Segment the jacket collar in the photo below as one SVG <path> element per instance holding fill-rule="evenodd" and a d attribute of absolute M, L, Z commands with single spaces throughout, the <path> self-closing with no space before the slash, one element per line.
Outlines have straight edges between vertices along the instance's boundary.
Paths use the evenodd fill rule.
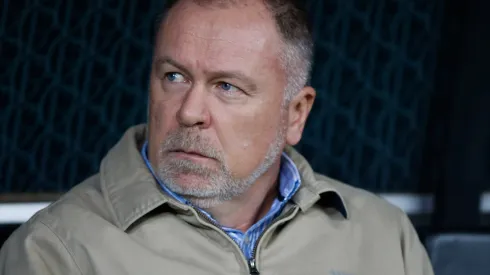
<path fill-rule="evenodd" d="M 139 150 L 146 138 L 146 125 L 137 125 L 128 129 L 120 140 L 108 153 L 102 161 L 100 167 L 101 189 L 112 213 L 117 226 L 125 230 L 144 215 L 164 204 L 168 204 L 183 210 L 189 210 L 190 206 L 178 202 L 163 192 L 146 166 Z M 325 177 L 320 181 L 306 160 L 291 146 L 284 150 L 296 165 L 301 176 L 302 184 L 297 193 L 293 196 L 292 201 L 299 206 L 302 211 L 306 211 L 315 204 L 320 202 L 336 209 L 346 218 L 348 217 L 347 208 L 344 200 L 334 185 Z"/>
<path fill-rule="evenodd" d="M 314 205 L 318 203 L 328 207 L 333 207 L 343 215 L 347 219 L 349 215 L 346 203 L 338 188 L 338 183 L 335 181 L 325 176 L 320 175 L 314 172 L 308 162 L 300 153 L 288 145 L 285 149 L 286 153 L 296 165 L 300 175 L 303 184 L 296 194 L 292 199 L 294 203 L 298 205 L 303 212 L 305 212 Z"/>
<path fill-rule="evenodd" d="M 100 171 L 100 179 L 102 192 L 114 217 L 116 225 L 124 230 L 141 217 L 163 204 L 168 202 L 168 199 L 157 186 L 151 174 L 145 165 L 138 149 L 146 134 L 146 128 L 142 125 L 138 125 L 130 128 L 126 131 L 121 139 L 108 153 L 101 162 Z"/>

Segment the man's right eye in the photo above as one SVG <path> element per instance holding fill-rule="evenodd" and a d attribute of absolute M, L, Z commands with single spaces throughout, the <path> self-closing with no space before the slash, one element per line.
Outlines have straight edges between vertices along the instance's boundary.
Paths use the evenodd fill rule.
<path fill-rule="evenodd" d="M 172 73 L 167 73 L 165 76 L 166 80 L 171 81 L 169 82 L 180 83 L 184 83 L 186 81 L 184 76 L 182 74 L 175 72 L 170 72 Z"/>

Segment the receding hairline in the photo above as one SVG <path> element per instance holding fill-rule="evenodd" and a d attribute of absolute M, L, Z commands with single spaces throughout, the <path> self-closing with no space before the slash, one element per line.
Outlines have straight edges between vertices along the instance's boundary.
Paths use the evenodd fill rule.
<path fill-rule="evenodd" d="M 156 32 L 160 31 L 168 18 L 172 10 L 180 4 L 186 2 L 190 2 L 204 8 L 215 9 L 226 9 L 246 7 L 250 5 L 252 1 L 252 4 L 257 4 L 261 2 L 263 9 L 272 21 L 270 22 L 274 23 L 275 28 L 282 39 L 283 37 L 280 30 L 274 17 L 275 15 L 266 3 L 267 3 L 267 0 L 172 0 L 166 2 L 168 3 L 164 8 L 162 13 L 157 17 L 156 24 Z"/>
<path fill-rule="evenodd" d="M 311 34 L 303 34 L 298 35 L 298 32 L 288 31 L 284 31 L 287 27 L 283 26 L 278 18 L 286 13 L 286 9 L 280 9 L 275 6 L 281 0 L 167 0 L 162 13 L 157 17 L 156 24 L 156 32 L 160 31 L 171 11 L 178 5 L 185 2 L 190 2 L 202 7 L 209 8 L 224 9 L 245 7 L 251 4 L 256 4 L 261 3 L 265 10 L 274 24 L 276 30 L 284 43 L 293 42 L 300 36 L 311 36 Z M 297 8 L 293 14 L 289 14 L 292 16 L 298 17 L 300 16 L 304 18 L 305 14 L 299 14 Z M 306 32 L 310 32 L 309 24 L 305 22 Z M 306 19 L 302 19 L 303 21 L 307 21 Z M 297 26 L 296 29 L 300 29 Z M 290 23 L 291 19 L 288 23 Z"/>

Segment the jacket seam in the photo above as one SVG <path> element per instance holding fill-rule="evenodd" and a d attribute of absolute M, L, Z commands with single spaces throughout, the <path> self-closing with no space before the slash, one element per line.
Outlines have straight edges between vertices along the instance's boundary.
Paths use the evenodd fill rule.
<path fill-rule="evenodd" d="M 101 169 L 100 170 L 98 174 L 99 175 L 98 180 L 99 183 L 101 188 L 101 192 L 104 199 L 104 202 L 108 208 L 108 210 L 111 214 L 112 215 L 114 220 L 114 224 L 120 228 L 124 228 L 117 214 L 113 204 L 112 205 L 112 200 L 110 192 L 108 188 L 109 188 L 105 182 L 106 181 L 105 174 L 105 170 L 102 166 L 105 166 L 105 160 L 103 160 L 103 164 L 101 164 Z"/>
<path fill-rule="evenodd" d="M 39 221 L 39 224 L 40 223 L 46 227 L 59 241 L 62 244 L 66 251 L 70 256 L 70 257 L 77 268 L 79 274 L 84 275 L 80 267 L 76 261 L 74 256 L 72 252 L 68 248 L 67 244 L 64 241 L 49 225 L 42 221 Z"/>

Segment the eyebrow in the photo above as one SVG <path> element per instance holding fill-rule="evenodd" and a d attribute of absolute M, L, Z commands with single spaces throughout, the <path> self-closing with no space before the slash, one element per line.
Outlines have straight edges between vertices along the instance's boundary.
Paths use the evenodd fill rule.
<path fill-rule="evenodd" d="M 222 78 L 226 78 L 237 79 L 245 84 L 249 92 L 257 91 L 257 86 L 253 80 L 249 77 L 243 73 L 239 71 L 229 71 L 219 70 L 217 71 L 208 72 L 212 79 Z M 189 71 L 185 67 L 185 66 L 167 56 L 156 58 L 155 66 L 160 66 L 167 63 L 175 67 L 183 72 L 188 75 L 191 75 Z"/>
<path fill-rule="evenodd" d="M 190 72 L 181 64 L 180 64 L 176 61 L 170 58 L 171 57 L 164 57 L 156 58 L 155 65 L 158 70 L 159 66 L 160 66 L 166 63 L 167 63 L 175 67 L 183 72 L 188 75 L 190 75 Z"/>

